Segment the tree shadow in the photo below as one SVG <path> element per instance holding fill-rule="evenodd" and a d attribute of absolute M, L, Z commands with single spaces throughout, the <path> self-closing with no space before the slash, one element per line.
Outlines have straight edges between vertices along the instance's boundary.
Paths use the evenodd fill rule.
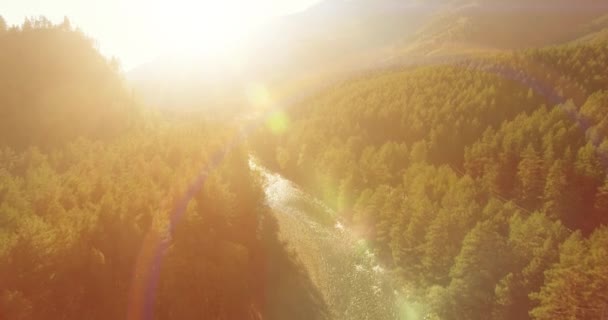
<path fill-rule="evenodd" d="M 291 319 L 296 320 L 300 319 L 305 320 L 329 319 L 328 308 L 321 294 L 310 278 L 308 273 L 296 255 L 287 248 L 286 244 L 278 239 L 277 224 L 275 217 L 267 215 L 265 221 L 266 236 L 264 240 L 265 252 L 263 298 L 262 304 L 263 308 L 262 313 L 264 319 L 275 320 Z"/>

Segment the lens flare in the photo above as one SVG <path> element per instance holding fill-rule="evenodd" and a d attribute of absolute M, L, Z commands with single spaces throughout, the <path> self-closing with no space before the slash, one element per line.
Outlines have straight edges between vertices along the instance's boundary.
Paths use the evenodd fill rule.
<path fill-rule="evenodd" d="M 208 174 L 216 168 L 228 153 L 248 135 L 259 126 L 264 125 L 273 133 L 278 135 L 285 133 L 291 123 L 285 109 L 293 104 L 286 103 L 282 109 L 277 109 L 268 89 L 262 85 L 257 84 L 249 87 L 246 91 L 251 105 L 263 111 L 259 119 L 244 130 L 242 136 L 237 137 L 226 146 L 220 149 L 214 157 L 204 166 L 199 176 L 194 178 L 192 184 L 170 216 L 169 233 L 172 233 L 173 227 L 179 223 L 189 201 L 203 186 Z M 151 230 L 144 241 L 136 265 L 131 288 L 128 319 L 152 319 L 159 274 L 163 256 L 169 245 L 168 240 Z M 544 66 L 538 65 L 523 76 L 507 66 L 500 65 L 483 69 L 483 71 L 511 81 L 517 82 L 529 88 L 534 94 L 542 96 L 553 105 L 563 105 L 567 99 L 562 95 L 549 83 L 541 80 L 543 74 L 553 75 L 557 74 Z M 398 290 L 394 293 L 402 299 L 397 304 L 400 319 L 424 319 L 429 310 L 416 299 L 405 299 Z M 351 231 L 354 238 L 359 239 L 354 242 L 352 250 L 358 255 L 374 259 L 372 245 L 358 232 Z M 589 126 L 587 121 L 575 110 L 571 115 L 573 120 L 581 124 L 583 131 Z M 339 193 L 336 188 L 330 188 L 330 184 L 323 186 L 329 199 L 337 199 Z M 338 221 L 334 227 L 342 233 L 350 232 Z M 379 264 L 371 269 L 377 274 L 381 274 L 385 271 Z M 285 100 L 292 101 L 300 101 L 303 97 L 295 96 Z M 355 265 L 355 270 L 359 271 L 363 270 L 363 266 Z M 573 96 L 581 93 L 572 91 Z"/>
<path fill-rule="evenodd" d="M 289 119 L 286 113 L 281 110 L 279 110 L 272 113 L 268 118 L 266 123 L 267 127 L 271 130 L 272 133 L 277 134 L 283 134 L 287 130 L 289 123 Z"/>

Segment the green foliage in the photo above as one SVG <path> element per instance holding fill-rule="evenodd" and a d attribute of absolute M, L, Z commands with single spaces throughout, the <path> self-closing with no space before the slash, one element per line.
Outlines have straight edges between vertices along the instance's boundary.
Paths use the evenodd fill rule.
<path fill-rule="evenodd" d="M 580 229 L 586 236 L 607 222 L 608 200 L 606 181 L 608 119 L 606 114 L 608 78 L 607 47 L 605 41 L 578 43 L 466 60 L 448 65 L 421 66 L 375 74 L 338 84 L 287 111 L 292 122 L 285 133 L 278 136 L 262 129 L 253 140 L 262 142 L 256 151 L 260 158 L 338 209 L 345 221 L 372 244 L 376 254 L 398 274 L 420 303 L 425 304 L 427 316 L 445 319 L 525 319 L 531 316 L 541 319 L 589 318 L 592 313 L 560 313 L 567 299 L 594 297 L 596 307 L 603 296 L 599 289 L 606 285 L 604 275 L 577 275 L 577 282 L 566 289 L 560 265 L 570 231 Z M 604 262 L 587 258 L 585 268 L 599 271 Z M 571 261 L 581 264 L 583 247 Z M 581 299 L 578 306 L 588 308 L 587 302 Z M 268 148 L 263 141 L 272 141 L 274 147 Z M 299 161 L 281 161 L 276 165 L 277 159 L 295 159 Z M 592 284 L 591 290 L 578 289 Z"/>
<path fill-rule="evenodd" d="M 535 319 L 599 319 L 606 314 L 608 295 L 608 271 L 606 267 L 608 263 L 608 231 L 607 227 L 600 227 L 588 239 L 584 239 L 578 232 L 571 235 L 560 247 L 559 263 L 546 272 L 545 284 L 539 292 L 530 295 L 541 304 L 530 312 L 531 316 Z"/>
<path fill-rule="evenodd" d="M 118 66 L 105 59 L 96 49 L 93 41 L 85 36 L 82 32 L 72 29 L 67 21 L 60 25 L 54 25 L 44 18 L 27 20 L 22 26 L 3 31 L 3 23 L 0 23 L 0 66 L 2 70 L 0 77 L 0 145 L 7 145 L 17 150 L 22 150 L 33 144 L 47 149 L 71 141 L 80 136 L 84 136 L 93 139 L 107 139 L 116 137 L 132 126 L 136 116 L 137 111 L 117 71 Z"/>
<path fill-rule="evenodd" d="M 238 131 L 228 126 L 194 119 L 187 121 L 165 121 L 151 113 L 139 113 L 124 88 L 115 66 L 104 59 L 85 36 L 71 28 L 68 20 L 56 26 L 41 18 L 7 30 L 0 24 L 0 200 L 0 319 L 105 319 L 138 318 L 149 315 L 156 319 L 259 319 L 264 307 L 266 261 L 263 242 L 276 245 L 275 229 L 266 230 L 270 219 L 260 219 L 266 210 L 258 181 L 250 172 L 247 151 L 242 147 L 229 147 Z"/>
<path fill-rule="evenodd" d="M 175 213 L 191 184 L 199 177 L 201 167 L 207 166 L 214 154 L 223 151 L 216 146 L 226 145 L 221 129 L 206 125 L 207 129 L 162 129 L 130 134 L 114 144 L 101 144 L 82 140 L 58 149 L 49 154 L 30 149 L 18 155 L 5 148 L 2 153 L 3 158 L 13 154 L 17 158 L 11 168 L 0 170 L 0 217 L 3 221 L 0 231 L 0 283 L 4 284 L 0 308 L 19 318 L 27 319 L 46 318 L 49 314 L 66 319 L 88 318 L 99 319 L 124 317 L 128 307 L 130 290 L 136 281 L 132 272 L 147 272 L 149 268 L 161 267 L 157 296 L 156 319 L 172 318 L 175 314 L 185 318 L 198 316 L 222 319 L 247 318 L 251 312 L 250 306 L 257 303 L 257 273 L 261 272 L 254 263 L 261 253 L 258 237 L 257 218 L 262 212 L 260 190 L 250 175 L 246 155 L 242 150 L 234 151 L 216 168 L 211 166 L 201 191 L 194 194 L 181 221 L 176 220 Z M 146 249 L 163 255 L 162 261 L 146 260 Z M 152 235 L 169 240 L 166 250 Z M 175 223 L 170 233 L 169 223 Z"/>

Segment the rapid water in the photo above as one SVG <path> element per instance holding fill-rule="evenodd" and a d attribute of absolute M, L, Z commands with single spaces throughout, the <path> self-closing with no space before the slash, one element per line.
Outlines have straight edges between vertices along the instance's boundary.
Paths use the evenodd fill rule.
<path fill-rule="evenodd" d="M 366 246 L 364 241 L 355 237 L 350 231 L 337 220 L 330 224 L 321 223 L 314 217 L 320 213 L 332 218 L 333 212 L 285 178 L 260 166 L 252 159 L 250 163 L 251 169 L 259 173 L 263 180 L 267 204 L 272 210 L 277 220 L 279 228 L 279 237 L 296 256 L 320 294 L 328 310 L 328 318 L 338 320 L 355 320 L 362 319 L 379 320 L 403 318 L 398 316 L 397 300 L 399 296 L 393 286 L 390 274 L 378 264 L 375 257 Z"/>

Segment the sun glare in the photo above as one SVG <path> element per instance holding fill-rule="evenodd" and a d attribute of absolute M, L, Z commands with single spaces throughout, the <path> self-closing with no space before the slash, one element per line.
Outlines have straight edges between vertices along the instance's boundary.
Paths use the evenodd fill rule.
<path fill-rule="evenodd" d="M 132 10 L 146 12 L 150 20 L 158 20 L 156 24 L 149 20 L 149 25 L 157 29 L 156 34 L 163 43 L 166 51 L 193 51 L 204 53 L 222 52 L 231 47 L 236 45 L 246 36 L 247 32 L 263 21 L 263 14 L 258 7 L 246 1 L 204 1 L 182 0 L 173 2 L 162 1 L 133 3 L 136 7 Z"/>
<path fill-rule="evenodd" d="M 25 18 L 43 16 L 55 23 L 61 23 L 66 15 L 74 25 L 81 29 L 98 43 L 100 51 L 108 57 L 117 57 L 127 70 L 142 64 L 153 61 L 159 57 L 178 53 L 196 56 L 209 55 L 223 57 L 226 52 L 238 53 L 247 42 L 255 39 L 252 35 L 259 26 L 268 22 L 276 17 L 300 11 L 319 1 L 317 0 L 224 0 L 220 1 L 200 0 L 108 0 L 91 5 L 90 1 L 56 0 L 51 2 L 34 0 L 19 0 L 11 8 L 3 8 L 2 17 L 6 19 L 9 25 L 22 23 Z"/>

